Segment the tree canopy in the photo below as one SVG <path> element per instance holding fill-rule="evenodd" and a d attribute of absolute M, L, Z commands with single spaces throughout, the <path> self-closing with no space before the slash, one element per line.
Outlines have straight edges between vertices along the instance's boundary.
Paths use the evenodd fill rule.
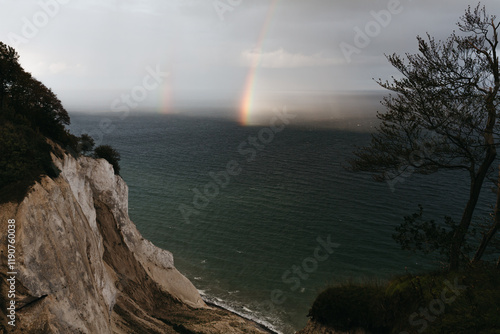
<path fill-rule="evenodd" d="M 110 146 L 108 145 L 100 145 L 94 149 L 94 154 L 95 158 L 102 158 L 106 160 L 113 166 L 114 172 L 117 175 L 119 175 L 120 169 L 119 162 L 121 158 L 119 153 Z"/>
<path fill-rule="evenodd" d="M 16 124 L 24 124 L 28 125 L 33 129 L 39 131 L 44 135 L 49 138 L 64 144 L 70 144 L 75 145 L 74 140 L 64 126 L 70 124 L 70 117 L 61 102 L 53 92 L 21 67 L 19 60 L 19 56 L 13 48 L 0 42 L 0 102 L 1 112 L 0 116 L 4 122 L 9 121 Z"/>
<path fill-rule="evenodd" d="M 485 8 L 479 5 L 473 9 L 469 7 L 458 23 L 460 33 L 453 33 L 446 41 L 437 41 L 428 34 L 426 38 L 417 37 L 419 53 L 402 56 L 395 54 L 387 56 L 388 60 L 399 72 L 400 76 L 389 81 L 377 80 L 380 85 L 391 92 L 382 102 L 387 111 L 377 114 L 381 122 L 368 147 L 358 149 L 355 153 L 357 157 L 350 163 L 354 170 L 373 172 L 377 180 L 384 180 L 390 183 L 398 182 L 408 171 L 425 174 L 433 173 L 442 170 L 464 170 L 469 176 L 470 195 L 459 224 L 448 224 L 453 227 L 450 236 L 448 254 L 450 269 L 458 269 L 460 258 L 465 255 L 463 249 L 483 184 L 492 170 L 497 154 L 499 128 L 498 115 L 500 81 L 499 62 L 497 53 L 499 24 L 494 16 L 488 15 Z M 493 221 L 483 240 L 478 252 L 487 244 L 500 225 L 500 215 L 497 205 Z M 475 260 L 481 259 L 482 253 L 476 253 Z"/>
<path fill-rule="evenodd" d="M 11 47 L 0 41 L 0 201 L 8 200 L 14 189 L 17 194 L 16 199 L 20 199 L 31 183 L 41 175 L 57 176 L 59 172 L 52 162 L 50 154 L 53 150 L 52 146 L 47 143 L 48 138 L 72 154 L 87 153 L 93 149 L 94 143 L 93 139 L 86 134 L 79 138 L 70 133 L 65 127 L 70 124 L 70 117 L 55 93 L 23 69 L 19 62 L 19 54 Z M 114 155 L 110 155 L 117 164 L 118 158 Z M 119 170 L 116 164 L 115 170 Z"/>
<path fill-rule="evenodd" d="M 80 136 L 78 143 L 78 149 L 81 153 L 85 154 L 90 152 L 94 149 L 95 143 L 94 139 L 89 135 L 85 133 Z"/>

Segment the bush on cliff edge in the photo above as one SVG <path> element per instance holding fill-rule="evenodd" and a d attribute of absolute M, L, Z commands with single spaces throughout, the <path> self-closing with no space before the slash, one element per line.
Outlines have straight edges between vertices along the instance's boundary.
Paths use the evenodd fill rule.
<path fill-rule="evenodd" d="M 337 330 L 364 329 L 372 333 L 425 333 L 431 334 L 446 333 L 477 333 L 500 334 L 500 271 L 487 264 L 483 264 L 458 272 L 443 273 L 439 272 L 417 275 L 407 275 L 395 278 L 383 286 L 367 284 L 359 285 L 349 284 L 328 288 L 317 297 L 308 315 L 312 320 Z"/>
<path fill-rule="evenodd" d="M 51 153 L 59 155 L 47 141 L 49 139 L 75 156 L 90 151 L 94 144 L 93 139 L 86 134 L 79 138 L 69 132 L 66 128 L 70 123 L 70 117 L 61 102 L 53 92 L 21 67 L 18 54 L 12 47 L 0 42 L 0 203 L 11 201 L 18 202 L 23 199 L 29 187 L 43 175 L 57 177 L 60 172 L 52 162 Z M 119 154 L 112 149 L 103 153 L 113 165 L 116 174 L 119 174 Z"/>

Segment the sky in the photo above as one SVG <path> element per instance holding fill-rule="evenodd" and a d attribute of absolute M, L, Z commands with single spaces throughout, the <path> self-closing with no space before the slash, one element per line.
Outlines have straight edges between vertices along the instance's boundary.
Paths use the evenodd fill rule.
<path fill-rule="evenodd" d="M 0 0 L 0 41 L 15 47 L 19 54 L 22 66 L 55 92 L 69 112 L 85 111 L 96 112 L 133 110 L 166 113 L 199 112 L 228 113 L 246 123 L 273 110 L 286 107 L 331 118 L 346 114 L 357 115 L 376 112 L 377 106 L 371 107 L 373 101 L 386 94 L 372 78 L 388 79 L 397 73 L 387 61 L 384 54 L 417 52 L 416 36 L 428 34 L 443 39 L 450 35 L 468 5 L 476 6 L 478 1 L 447 0 L 157 0 Z M 481 2 L 490 14 L 500 13 L 500 1 L 486 0 Z"/>

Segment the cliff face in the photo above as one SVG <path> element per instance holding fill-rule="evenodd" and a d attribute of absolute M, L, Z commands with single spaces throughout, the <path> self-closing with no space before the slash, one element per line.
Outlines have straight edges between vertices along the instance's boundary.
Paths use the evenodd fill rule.
<path fill-rule="evenodd" d="M 253 324 L 225 311 L 206 306 L 192 283 L 175 269 L 172 254 L 156 247 L 142 237 L 128 216 L 128 187 L 119 176 L 115 176 L 111 165 L 105 161 L 84 157 L 77 158 L 61 153 L 61 158 L 53 157 L 54 163 L 63 172 L 55 179 L 45 177 L 33 187 L 21 203 L 9 203 L 0 205 L 1 297 L 2 307 L 0 332 L 19 333 L 196 333 L 264 333 Z M 7 267 L 8 222 L 15 218 L 15 302 L 16 327 L 7 324 L 6 306 L 9 302 L 7 279 L 11 276 Z"/>

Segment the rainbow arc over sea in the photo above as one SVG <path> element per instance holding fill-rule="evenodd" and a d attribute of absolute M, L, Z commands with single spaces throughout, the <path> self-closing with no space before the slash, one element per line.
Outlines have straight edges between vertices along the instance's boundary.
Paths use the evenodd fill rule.
<path fill-rule="evenodd" d="M 255 91 L 256 74 L 262 58 L 261 53 L 262 47 L 269 29 L 277 4 L 280 0 L 271 0 L 263 27 L 260 32 L 256 47 L 256 51 L 252 58 L 251 66 L 246 78 L 242 98 L 239 109 L 239 123 L 245 126 L 251 124 L 251 119 L 253 110 L 253 106 Z"/>

